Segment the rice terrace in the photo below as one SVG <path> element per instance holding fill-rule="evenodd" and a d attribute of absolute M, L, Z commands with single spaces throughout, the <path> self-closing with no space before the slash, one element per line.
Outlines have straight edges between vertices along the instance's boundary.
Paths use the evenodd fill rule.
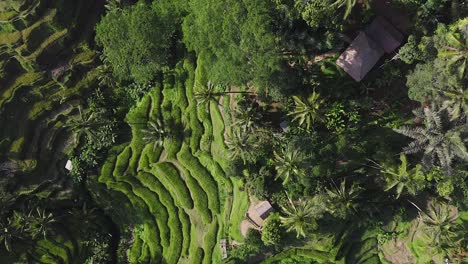
<path fill-rule="evenodd" d="M 281 264 L 357 264 L 468 263 L 468 2 L 457 0 L 109 0 L 0 0 L 0 263 L 145 264 L 225 264 L 246 263 Z"/>

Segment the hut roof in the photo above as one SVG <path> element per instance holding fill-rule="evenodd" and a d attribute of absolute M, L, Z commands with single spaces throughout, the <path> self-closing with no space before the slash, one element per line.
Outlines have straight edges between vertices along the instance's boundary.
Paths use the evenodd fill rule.
<path fill-rule="evenodd" d="M 366 29 L 357 36 L 346 50 L 341 54 L 336 63 L 348 73 L 354 80 L 358 81 L 362 80 L 365 76 L 385 53 L 389 53 L 395 50 L 401 43 L 403 39 L 403 35 L 382 17 L 377 17 Z"/>
<path fill-rule="evenodd" d="M 71 171 L 73 169 L 73 165 L 71 160 L 67 160 L 65 167 L 68 171 Z"/>
<path fill-rule="evenodd" d="M 366 32 L 361 32 L 354 40 L 348 48 L 341 54 L 336 63 L 345 71 L 355 80 L 358 81 L 362 80 L 365 76 L 373 67 L 384 53 L 384 50 L 377 43 L 367 36 Z"/>
<path fill-rule="evenodd" d="M 403 39 L 403 35 L 394 27 L 386 20 L 382 17 L 379 16 L 366 28 L 366 32 L 371 39 L 372 39 L 382 47 L 386 53 L 390 53 L 400 46 Z"/>
<path fill-rule="evenodd" d="M 273 207 L 271 205 L 268 201 L 264 201 L 260 203 L 255 207 L 255 210 L 259 217 L 264 220 L 267 218 L 270 213 L 271 212 L 273 211 Z"/>

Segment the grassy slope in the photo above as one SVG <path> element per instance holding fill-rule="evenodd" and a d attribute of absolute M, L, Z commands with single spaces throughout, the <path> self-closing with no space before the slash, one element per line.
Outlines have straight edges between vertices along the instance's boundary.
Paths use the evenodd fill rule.
<path fill-rule="evenodd" d="M 236 181 L 234 190 L 230 179 L 226 178 L 225 171 L 228 165 L 225 153 L 224 138 L 225 122 L 215 103 L 206 113 L 204 108 L 197 105 L 193 97 L 193 86 L 197 72 L 190 61 L 187 60 L 177 66 L 172 76 L 168 73 L 162 82 L 156 85 L 126 117 L 132 128 L 132 140 L 123 150 L 117 151 L 116 158 L 111 156 L 101 171 L 99 180 L 110 188 L 124 193 L 143 212 L 139 217 L 153 223 L 159 232 L 159 243 L 152 243 L 151 236 L 145 236 L 146 228 L 129 250 L 129 258 L 132 263 L 139 263 L 146 248 L 159 256 L 150 255 L 153 260 L 162 257 L 166 263 L 218 263 L 222 260 L 219 248 L 219 239 L 231 233 L 236 240 L 242 240 L 239 229 L 239 224 L 248 205 L 247 195 L 239 190 L 241 182 Z M 165 123 L 174 122 L 183 126 L 185 137 L 165 141 L 162 149 L 156 149 L 157 154 L 153 158 L 152 145 L 142 141 L 141 129 L 146 121 L 159 118 Z M 203 137 L 214 139 L 202 149 L 200 142 Z M 226 232 L 225 225 L 229 225 L 230 232 Z M 231 209 L 237 210 L 235 214 L 231 214 Z M 234 215 L 233 221 L 229 220 Z"/>

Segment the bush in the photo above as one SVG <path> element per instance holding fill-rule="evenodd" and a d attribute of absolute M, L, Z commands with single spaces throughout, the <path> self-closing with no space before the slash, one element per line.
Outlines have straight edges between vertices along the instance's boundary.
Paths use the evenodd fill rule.
<path fill-rule="evenodd" d="M 279 216 L 277 213 L 273 213 L 265 221 L 261 236 L 262 241 L 268 246 L 271 245 L 278 246 L 281 242 L 282 238 L 283 240 L 284 233 Z"/>

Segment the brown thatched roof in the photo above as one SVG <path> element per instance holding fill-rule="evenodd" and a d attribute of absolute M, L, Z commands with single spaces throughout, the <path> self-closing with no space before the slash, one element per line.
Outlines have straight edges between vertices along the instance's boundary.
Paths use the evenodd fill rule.
<path fill-rule="evenodd" d="M 356 37 L 350 45 L 340 56 L 335 62 L 355 80 L 358 81 L 362 80 L 365 76 L 374 66 L 383 55 L 385 52 L 389 53 L 395 50 L 401 43 L 403 39 L 403 35 L 382 17 L 377 17 L 367 28 Z"/>

